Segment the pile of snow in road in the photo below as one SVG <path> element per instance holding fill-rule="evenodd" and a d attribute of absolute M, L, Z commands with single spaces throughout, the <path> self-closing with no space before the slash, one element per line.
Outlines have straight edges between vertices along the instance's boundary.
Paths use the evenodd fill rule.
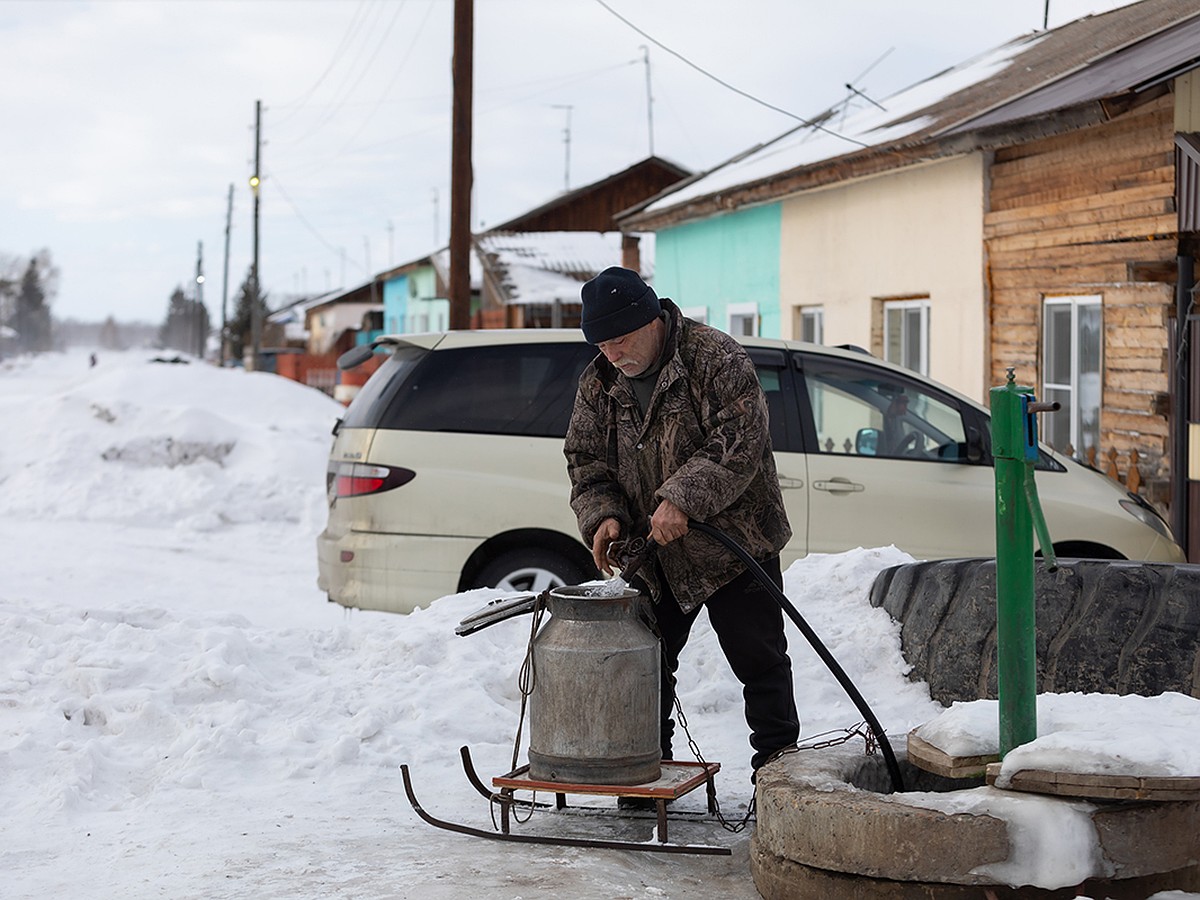
<path fill-rule="evenodd" d="M 528 618 L 510 620 L 462 639 L 453 626 L 499 594 L 486 590 L 446 597 L 408 616 L 347 612 L 326 602 L 315 586 L 315 536 L 323 524 L 324 476 L 330 429 L 342 408 L 315 390 L 267 374 L 147 361 L 147 354 L 107 354 L 91 369 L 83 352 L 0 363 L 0 539 L 5 559 L 0 587 L 0 853 L 8 897 L 123 897 L 153 893 L 176 897 L 313 896 L 347 891 L 361 897 L 458 897 L 466 888 L 495 897 L 756 896 L 746 871 L 746 836 L 699 835 L 734 847 L 733 858 L 627 859 L 568 850 L 513 851 L 510 847 L 449 836 L 418 823 L 405 802 L 396 768 L 408 762 L 425 805 L 448 817 L 487 827 L 486 804 L 467 787 L 457 767 L 457 748 L 470 744 L 484 776 L 509 771 L 520 706 L 517 674 L 528 639 Z M 807 558 L 785 572 L 785 591 L 853 678 L 889 731 L 898 736 L 941 713 L 923 684 L 908 681 L 896 625 L 865 599 L 876 573 L 911 558 L 891 547 Z M 703 616 L 681 660 L 680 691 L 690 730 L 707 757 L 724 763 L 718 784 L 726 812 L 743 812 L 751 794 L 741 693 Z M 796 690 L 806 735 L 853 726 L 860 716 L 814 653 L 791 631 Z M 1060 840 L 1034 829 L 1035 840 Z"/>
<path fill-rule="evenodd" d="M 217 368 L 201 363 L 154 362 L 177 359 L 173 354 L 102 355 L 93 369 L 82 355 L 52 355 L 6 361 L 0 370 L 5 436 L 0 448 L 0 507 L 8 518 L 103 520 L 115 524 L 201 529 L 258 521 L 303 522 L 308 528 L 321 511 L 322 480 L 331 427 L 342 409 L 327 396 L 270 374 Z"/>

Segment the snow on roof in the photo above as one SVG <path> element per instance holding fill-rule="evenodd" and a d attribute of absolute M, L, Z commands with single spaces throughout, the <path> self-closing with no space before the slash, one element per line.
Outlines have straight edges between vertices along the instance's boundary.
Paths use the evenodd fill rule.
<path fill-rule="evenodd" d="M 633 214 L 630 221 L 705 198 L 714 199 L 723 192 L 749 187 L 782 175 L 869 151 L 875 154 L 894 153 L 903 164 L 924 161 L 923 146 L 932 155 L 955 151 L 934 145 L 942 138 L 962 137 L 963 133 L 1048 113 L 1116 93 L 1138 89 L 1149 75 L 1176 72 L 1194 63 L 1195 23 L 1200 12 L 1193 0 L 1144 0 L 1100 15 L 1082 17 L 1050 31 L 1022 36 L 894 94 L 875 105 L 870 99 L 854 94 L 838 109 L 807 122 L 718 166 Z"/>
<path fill-rule="evenodd" d="M 448 245 L 431 255 L 429 259 L 443 283 L 449 285 L 450 253 Z M 470 287 L 472 291 L 477 291 L 481 288 L 482 282 L 483 270 L 475 252 L 473 250 L 469 255 L 469 273 Z"/>
<path fill-rule="evenodd" d="M 479 252 L 486 255 L 488 270 L 499 280 L 505 291 L 507 303 L 548 304 L 556 301 L 578 303 L 580 284 L 605 268 L 621 263 L 622 234 L 618 232 L 492 232 L 476 237 L 476 245 Z M 640 248 L 642 277 L 653 278 L 653 236 L 643 236 Z"/>
<path fill-rule="evenodd" d="M 865 148 L 889 144 L 914 135 L 933 124 L 930 118 L 916 115 L 966 87 L 982 82 L 1007 67 L 1017 55 L 1045 35 L 1019 39 L 938 74 L 885 99 L 877 106 L 854 96 L 841 108 L 841 115 L 828 117 L 823 122 L 802 124 L 722 165 L 646 207 L 644 212 L 656 212 L 734 187 L 751 183 L 794 169 L 831 159 Z"/>

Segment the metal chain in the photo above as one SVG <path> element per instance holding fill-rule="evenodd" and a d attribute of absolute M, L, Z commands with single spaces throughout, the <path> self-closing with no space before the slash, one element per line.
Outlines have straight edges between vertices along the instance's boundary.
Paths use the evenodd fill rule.
<path fill-rule="evenodd" d="M 532 612 L 530 634 L 524 659 L 518 674 L 518 686 L 521 696 L 521 702 L 518 725 L 515 736 L 510 771 L 516 771 L 528 701 L 536 685 L 536 668 L 533 651 L 534 641 L 546 610 L 549 593 L 548 588 L 536 597 Z M 497 795 L 493 794 L 492 802 L 489 804 L 494 828 L 498 829 L 495 819 L 495 803 L 500 802 Z M 518 823 L 527 822 L 533 815 L 534 807 L 531 801 L 528 816 L 522 821 L 514 806 L 513 815 Z M 536 802 L 536 791 L 532 798 Z"/>
<path fill-rule="evenodd" d="M 721 811 L 719 800 L 714 791 L 712 799 L 714 812 L 721 827 L 732 833 L 737 834 L 744 830 L 755 813 L 756 809 L 756 795 L 752 796 L 741 822 L 733 823 L 727 820 Z M 677 693 L 673 694 L 674 709 L 680 725 L 686 737 L 689 749 L 701 765 L 707 767 L 707 763 L 703 757 L 698 745 L 691 734 Z"/>

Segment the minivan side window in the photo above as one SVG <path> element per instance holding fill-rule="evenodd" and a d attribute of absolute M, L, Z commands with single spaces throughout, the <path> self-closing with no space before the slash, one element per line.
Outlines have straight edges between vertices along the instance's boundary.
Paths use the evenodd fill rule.
<path fill-rule="evenodd" d="M 408 430 L 550 437 L 565 438 L 580 374 L 597 353 L 593 346 L 574 343 L 528 343 L 443 350 L 429 353 L 397 392 L 377 427 Z"/>
<path fill-rule="evenodd" d="M 922 460 L 967 461 L 967 428 L 962 411 L 955 399 L 934 393 L 921 384 L 880 368 L 864 366 L 836 359 L 806 357 L 802 364 L 804 381 L 815 428 L 816 452 L 822 453 Z"/>

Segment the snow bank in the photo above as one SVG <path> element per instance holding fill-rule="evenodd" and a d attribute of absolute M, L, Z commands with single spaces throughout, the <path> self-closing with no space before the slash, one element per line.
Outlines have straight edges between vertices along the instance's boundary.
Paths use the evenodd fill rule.
<path fill-rule="evenodd" d="M 274 375 L 208 365 L 153 362 L 155 353 L 101 353 L 98 367 L 88 369 L 86 355 L 75 353 L 24 357 L 0 367 L 0 415 L 10 424 L 0 456 L 0 513 L 6 516 L 99 521 L 202 530 L 255 520 L 309 526 L 321 516 L 329 431 L 343 407 L 322 393 Z"/>

